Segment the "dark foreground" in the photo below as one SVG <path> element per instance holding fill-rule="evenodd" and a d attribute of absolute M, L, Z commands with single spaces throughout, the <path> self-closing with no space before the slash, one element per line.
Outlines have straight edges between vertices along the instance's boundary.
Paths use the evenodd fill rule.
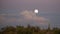
<path fill-rule="evenodd" d="M 58 28 L 54 28 L 51 30 L 49 26 L 48 29 L 44 29 L 42 30 L 38 27 L 36 27 L 28 25 L 27 27 L 20 26 L 12 27 L 14 26 L 9 26 L 2 28 L 1 29 L 0 34 L 60 34 L 60 29 Z"/>

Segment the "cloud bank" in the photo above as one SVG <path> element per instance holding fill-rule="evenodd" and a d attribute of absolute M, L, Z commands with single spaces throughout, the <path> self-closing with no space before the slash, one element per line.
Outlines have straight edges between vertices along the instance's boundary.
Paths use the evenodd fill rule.
<path fill-rule="evenodd" d="M 25 10 L 23 11 L 22 11 L 17 14 L 14 13 L 10 14 L 6 15 L 8 14 L 0 14 L 0 20 L 1 26 L 3 24 L 7 25 L 7 24 L 11 25 L 9 24 L 33 24 L 37 25 L 40 24 L 44 24 L 44 25 L 48 24 L 48 19 L 45 18 L 40 16 L 36 16 L 39 14 L 36 15 L 34 12 L 34 11 Z M 18 15 L 18 16 L 17 17 L 17 15 Z"/>
<path fill-rule="evenodd" d="M 47 24 L 48 23 L 48 19 L 44 18 L 45 17 L 38 16 L 32 11 L 24 10 L 26 11 L 22 11 L 20 14 L 24 17 L 23 18 L 28 21 L 32 20 L 38 23 L 43 24 Z"/>

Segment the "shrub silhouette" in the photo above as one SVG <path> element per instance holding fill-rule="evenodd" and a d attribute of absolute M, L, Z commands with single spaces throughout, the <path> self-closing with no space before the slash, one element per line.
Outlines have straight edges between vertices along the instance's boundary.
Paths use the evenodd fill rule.
<path fill-rule="evenodd" d="M 12 27 L 14 26 L 8 26 L 0 29 L 3 31 L 0 31 L 0 34 L 49 34 L 47 33 L 54 34 L 60 34 L 60 29 L 58 28 L 53 28 L 52 30 L 46 29 L 42 30 L 37 26 L 33 27 L 35 26 L 30 26 L 29 23 L 27 27 L 21 26 Z"/>

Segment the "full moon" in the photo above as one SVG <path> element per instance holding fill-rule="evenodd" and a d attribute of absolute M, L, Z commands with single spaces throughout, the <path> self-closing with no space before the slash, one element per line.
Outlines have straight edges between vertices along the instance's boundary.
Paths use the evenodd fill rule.
<path fill-rule="evenodd" d="M 38 9 L 36 9 L 35 8 L 34 13 L 38 13 Z"/>

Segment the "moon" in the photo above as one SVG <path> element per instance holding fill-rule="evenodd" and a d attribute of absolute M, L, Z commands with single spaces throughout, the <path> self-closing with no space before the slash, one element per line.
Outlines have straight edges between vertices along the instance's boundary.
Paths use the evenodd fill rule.
<path fill-rule="evenodd" d="M 35 8 L 34 13 L 38 13 L 38 9 L 36 9 Z"/>

